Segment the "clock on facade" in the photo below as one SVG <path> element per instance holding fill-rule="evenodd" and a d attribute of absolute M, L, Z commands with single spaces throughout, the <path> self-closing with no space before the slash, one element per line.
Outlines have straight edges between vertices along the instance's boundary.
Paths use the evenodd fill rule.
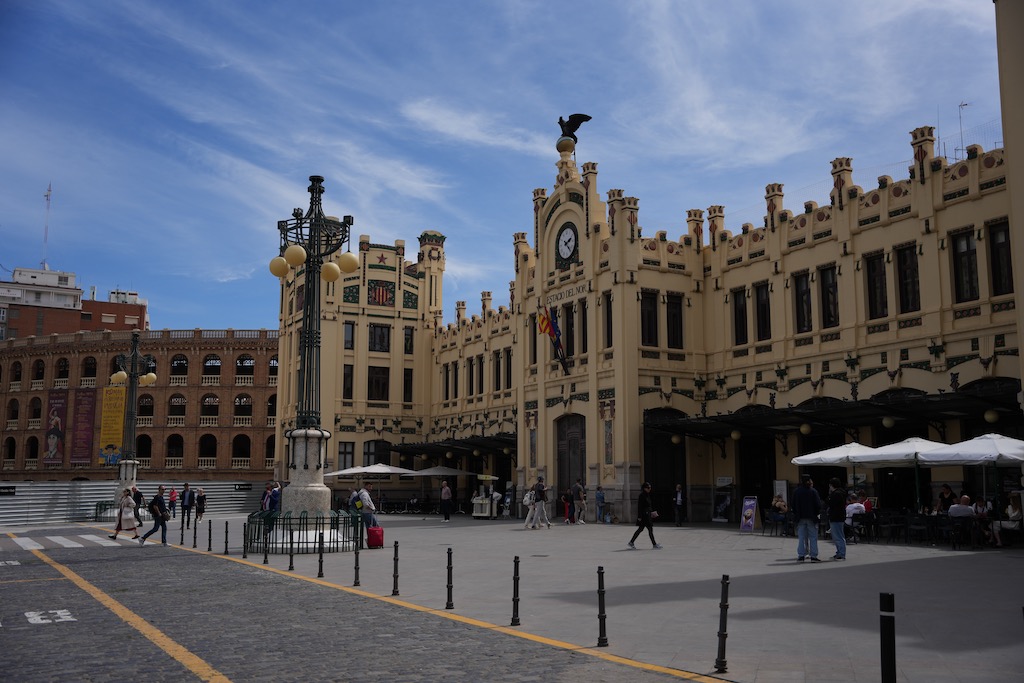
<path fill-rule="evenodd" d="M 578 251 L 578 233 L 574 224 L 570 223 L 565 223 L 559 230 L 556 237 L 556 250 L 557 256 L 556 261 L 558 266 L 563 267 L 567 266 L 570 262 L 575 261 Z"/>

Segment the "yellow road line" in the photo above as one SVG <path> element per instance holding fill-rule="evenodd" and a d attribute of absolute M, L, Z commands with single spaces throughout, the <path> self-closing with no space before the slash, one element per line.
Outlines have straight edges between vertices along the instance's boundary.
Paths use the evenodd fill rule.
<path fill-rule="evenodd" d="M 130 610 L 121 603 L 65 566 L 53 560 L 38 550 L 31 550 L 33 554 L 49 565 L 110 610 L 198 677 L 203 681 L 231 683 L 229 679 L 204 660 L 173 640 L 161 631 Z"/>

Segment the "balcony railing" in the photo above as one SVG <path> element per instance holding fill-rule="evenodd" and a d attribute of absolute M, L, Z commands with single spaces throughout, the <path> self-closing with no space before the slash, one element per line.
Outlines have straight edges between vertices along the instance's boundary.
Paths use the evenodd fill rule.
<path fill-rule="evenodd" d="M 273 375 L 269 376 L 268 381 L 269 386 L 274 387 L 278 386 L 278 378 L 276 375 Z"/>
<path fill-rule="evenodd" d="M 6 430 L 14 430 L 18 429 L 18 419 L 10 419 L 6 421 Z"/>
<path fill-rule="evenodd" d="M 17 392 L 21 391 L 21 381 L 12 381 L 9 385 L 9 391 L 13 393 L 13 392 Z"/>
<path fill-rule="evenodd" d="M 30 386 L 30 390 L 42 390 L 44 387 L 44 380 L 31 380 Z"/>
<path fill-rule="evenodd" d="M 28 430 L 36 430 L 41 429 L 42 425 L 42 421 L 41 418 L 28 419 Z"/>
<path fill-rule="evenodd" d="M 10 469 L 14 469 L 15 465 L 15 461 L 12 459 L 5 459 L 3 462 L 2 469 L 6 470 Z"/>
<path fill-rule="evenodd" d="M 136 460 L 138 461 L 139 465 L 138 465 L 140 469 L 151 469 L 151 458 L 145 458 L 137 457 Z"/>
<path fill-rule="evenodd" d="M 80 388 L 96 388 L 96 377 L 82 377 L 80 380 Z"/>
<path fill-rule="evenodd" d="M 187 375 L 183 375 L 177 376 L 173 375 L 169 377 L 169 386 L 187 386 Z"/>
<path fill-rule="evenodd" d="M 220 386 L 220 375 L 203 375 L 201 378 L 201 386 Z"/>
<path fill-rule="evenodd" d="M 25 470 L 33 470 L 38 469 L 38 465 L 39 463 L 38 459 L 27 459 L 25 462 Z"/>
<path fill-rule="evenodd" d="M 249 376 L 241 375 L 236 375 L 235 380 L 235 386 L 254 386 L 254 377 L 250 375 Z"/>
<path fill-rule="evenodd" d="M 252 416 L 239 416 L 235 415 L 237 416 L 233 416 L 233 427 L 251 427 L 253 424 L 253 420 Z"/>
<path fill-rule="evenodd" d="M 69 382 L 69 378 L 58 378 L 54 380 L 54 389 L 64 389 L 68 388 Z"/>
<path fill-rule="evenodd" d="M 214 427 L 218 426 L 218 416 L 200 416 L 200 427 Z"/>
<path fill-rule="evenodd" d="M 231 469 L 249 469 L 251 465 L 251 460 L 248 458 L 231 458 Z"/>
<path fill-rule="evenodd" d="M 276 416 L 268 416 L 267 421 L 267 427 L 271 428 L 275 428 L 276 426 Z"/>
<path fill-rule="evenodd" d="M 274 468 L 275 464 L 275 459 L 271 458 L 266 458 L 264 462 L 264 468 L 269 470 Z"/>
<path fill-rule="evenodd" d="M 165 457 L 165 467 L 169 469 L 181 469 L 183 466 L 183 457 Z"/>
<path fill-rule="evenodd" d="M 136 416 L 136 427 L 143 427 L 152 428 L 154 420 L 153 416 Z"/>
<path fill-rule="evenodd" d="M 198 467 L 201 469 L 215 469 L 217 466 L 217 461 L 216 457 L 200 457 L 198 460 Z"/>
<path fill-rule="evenodd" d="M 168 416 L 167 421 L 167 427 L 184 427 L 185 423 L 185 416 Z"/>

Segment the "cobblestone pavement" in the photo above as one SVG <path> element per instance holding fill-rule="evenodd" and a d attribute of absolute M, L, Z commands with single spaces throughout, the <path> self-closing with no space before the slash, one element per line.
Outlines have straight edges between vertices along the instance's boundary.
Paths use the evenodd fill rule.
<path fill-rule="evenodd" d="M 654 551 L 643 537 L 636 552 L 624 548 L 633 528 L 594 524 L 527 531 L 517 522 L 455 518 L 451 524 L 410 515 L 384 515 L 385 549 L 360 551 L 360 587 L 354 588 L 354 554 L 325 555 L 321 580 L 317 555 L 295 556 L 293 572 L 287 556 L 241 558 L 241 517 L 230 518 L 230 556 L 223 557 L 223 526 L 210 553 L 177 544 L 179 530 L 171 525 L 171 547 L 89 543 L 90 538 L 106 539 L 102 526 L 72 525 L 42 529 L 7 529 L 0 536 L 0 669 L 26 681 L 217 680 L 332 681 L 352 678 L 367 681 L 610 681 L 725 680 L 753 683 L 792 681 L 879 681 L 879 593 L 896 595 L 897 681 L 1016 683 L 1024 679 L 1021 609 L 1024 604 L 1024 550 L 952 551 L 945 547 L 879 543 L 851 545 L 847 562 L 796 563 L 794 539 L 745 534 L 721 525 L 655 528 L 664 550 Z M 729 575 L 727 673 L 715 674 L 723 575 Z M 605 580 L 607 647 L 598 648 L 598 566 Z M 514 557 L 520 565 L 519 626 L 511 628 Z M 451 609 L 447 609 L 449 547 L 452 551 Z M 821 542 L 821 557 L 831 556 L 831 544 Z M 395 540 L 399 542 L 398 578 L 395 574 Z M 32 551 L 25 537 L 44 547 Z"/>

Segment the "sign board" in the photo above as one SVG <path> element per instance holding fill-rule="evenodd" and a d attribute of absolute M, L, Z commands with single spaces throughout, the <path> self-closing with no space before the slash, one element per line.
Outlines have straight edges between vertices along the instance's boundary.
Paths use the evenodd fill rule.
<path fill-rule="evenodd" d="M 788 504 L 788 480 L 773 480 L 773 495 L 781 495 L 783 500 Z"/>
<path fill-rule="evenodd" d="M 733 481 L 733 477 L 716 477 L 716 487 L 724 487 L 732 485 Z"/>
<path fill-rule="evenodd" d="M 14 496 L 16 493 L 16 486 L 0 486 L 0 496 Z"/>
<path fill-rule="evenodd" d="M 244 483 L 242 484 L 234 484 L 234 491 L 245 491 L 252 490 L 252 483 Z"/>
<path fill-rule="evenodd" d="M 756 496 L 744 497 L 740 519 L 740 532 L 747 531 L 752 532 L 757 528 L 761 528 L 761 522 L 758 505 L 758 500 Z"/>

